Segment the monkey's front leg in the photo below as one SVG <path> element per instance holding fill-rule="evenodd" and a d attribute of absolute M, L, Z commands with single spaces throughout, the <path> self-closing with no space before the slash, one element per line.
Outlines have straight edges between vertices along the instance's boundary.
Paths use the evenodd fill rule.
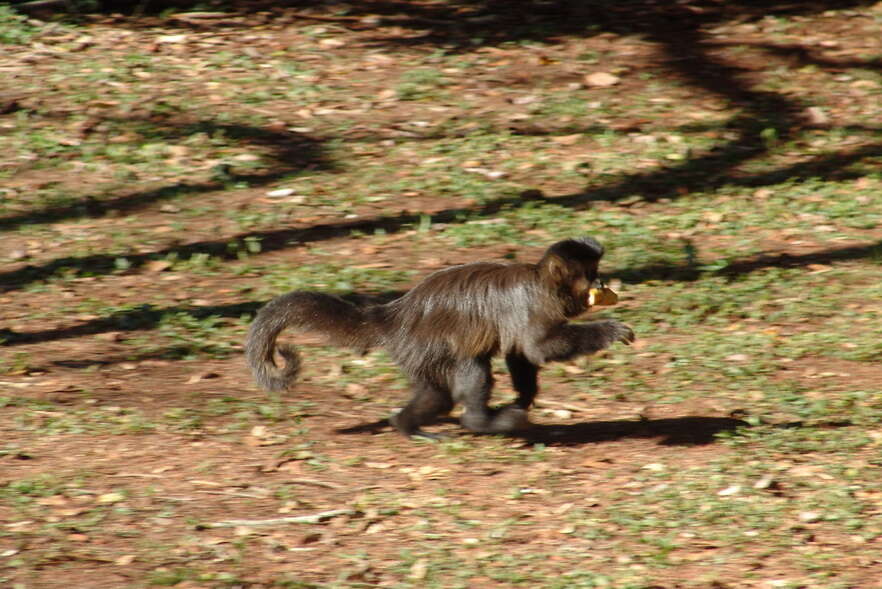
<path fill-rule="evenodd" d="M 512 352 L 506 355 L 505 359 L 511 377 L 513 389 L 519 394 L 514 406 L 527 410 L 531 406 L 538 392 L 538 366 L 529 361 L 526 357 L 519 353 Z"/>
<path fill-rule="evenodd" d="M 532 360 L 551 361 L 558 361 L 567 360 L 582 355 L 589 355 L 609 347 L 616 342 L 629 344 L 636 339 L 632 329 L 626 325 L 614 319 L 606 319 L 580 324 L 573 324 L 565 323 L 552 327 L 539 341 L 535 342 L 532 355 L 537 357 Z"/>

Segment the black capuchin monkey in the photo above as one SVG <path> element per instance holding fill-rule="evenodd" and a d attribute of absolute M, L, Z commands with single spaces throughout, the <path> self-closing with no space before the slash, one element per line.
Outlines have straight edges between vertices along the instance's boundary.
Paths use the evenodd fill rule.
<path fill-rule="evenodd" d="M 595 239 L 584 237 L 560 241 L 549 248 L 538 263 L 470 263 L 435 272 L 398 299 L 388 303 L 357 306 L 333 295 L 295 290 L 271 300 L 258 313 L 250 329 L 244 351 L 257 383 L 269 391 L 290 389 L 300 369 L 300 356 L 292 346 L 276 345 L 277 336 L 287 328 L 327 335 L 332 345 L 350 347 L 363 352 L 372 347 L 384 346 L 412 384 L 413 394 L 406 406 L 389 420 L 403 435 L 438 438 L 420 428 L 448 414 L 457 402 L 464 406 L 460 424 L 476 433 L 505 433 L 528 427 L 527 413 L 538 391 L 537 375 L 540 366 L 547 362 L 565 360 L 598 352 L 617 342 L 628 344 L 634 340 L 633 330 L 616 320 L 606 319 L 583 323 L 567 323 L 589 309 L 589 290 L 596 281 L 603 248 Z M 514 403 L 495 409 L 488 407 L 492 386 L 491 357 L 503 353 L 518 397 Z M 284 360 L 284 366 L 277 367 L 274 357 L 277 350 Z"/>

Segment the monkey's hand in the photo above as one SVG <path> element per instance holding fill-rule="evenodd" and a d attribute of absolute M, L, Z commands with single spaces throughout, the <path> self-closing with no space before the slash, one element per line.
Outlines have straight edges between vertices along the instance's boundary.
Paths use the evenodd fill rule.
<path fill-rule="evenodd" d="M 632 329 L 628 326 L 615 320 L 610 320 L 615 322 L 616 341 L 629 345 L 635 341 L 636 337 Z"/>
<path fill-rule="evenodd" d="M 586 345 L 587 351 L 598 351 L 609 347 L 615 343 L 619 342 L 629 345 L 636 339 L 633 330 L 628 326 L 614 319 L 607 319 L 591 322 L 585 325 L 590 331 L 583 332 L 583 341 Z"/>

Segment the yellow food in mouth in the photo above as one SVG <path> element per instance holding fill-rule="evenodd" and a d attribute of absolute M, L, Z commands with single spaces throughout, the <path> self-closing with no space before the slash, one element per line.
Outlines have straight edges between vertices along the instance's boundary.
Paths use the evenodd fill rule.
<path fill-rule="evenodd" d="M 590 288 L 588 296 L 588 302 L 589 306 L 608 306 L 615 305 L 618 301 L 618 296 L 615 291 L 614 291 L 604 286 L 600 288 Z"/>

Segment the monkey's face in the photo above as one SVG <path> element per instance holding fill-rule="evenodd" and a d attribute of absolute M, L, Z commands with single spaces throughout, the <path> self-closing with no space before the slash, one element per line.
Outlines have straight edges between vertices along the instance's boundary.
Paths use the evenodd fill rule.
<path fill-rule="evenodd" d="M 591 261 L 585 264 L 585 279 L 587 280 L 589 289 L 600 286 L 599 277 L 599 272 L 598 270 L 600 258 Z"/>
<path fill-rule="evenodd" d="M 574 297 L 578 298 L 582 298 L 587 295 L 589 291 L 597 285 L 598 279 L 598 265 L 597 261 L 586 261 L 585 263 L 573 264 L 573 270 L 569 284 L 570 289 Z"/>
<path fill-rule="evenodd" d="M 588 299 L 591 288 L 596 287 L 599 263 L 604 253 L 602 246 L 591 238 L 563 240 L 550 247 L 539 263 L 540 273 L 556 292 L 566 316 L 573 317 L 581 314 L 588 309 Z"/>
<path fill-rule="evenodd" d="M 598 277 L 598 260 L 569 260 L 567 266 L 568 272 L 557 283 L 557 289 L 565 314 L 569 319 L 584 314 L 590 307 L 589 301 L 591 290 L 600 287 L 601 283 Z"/>

